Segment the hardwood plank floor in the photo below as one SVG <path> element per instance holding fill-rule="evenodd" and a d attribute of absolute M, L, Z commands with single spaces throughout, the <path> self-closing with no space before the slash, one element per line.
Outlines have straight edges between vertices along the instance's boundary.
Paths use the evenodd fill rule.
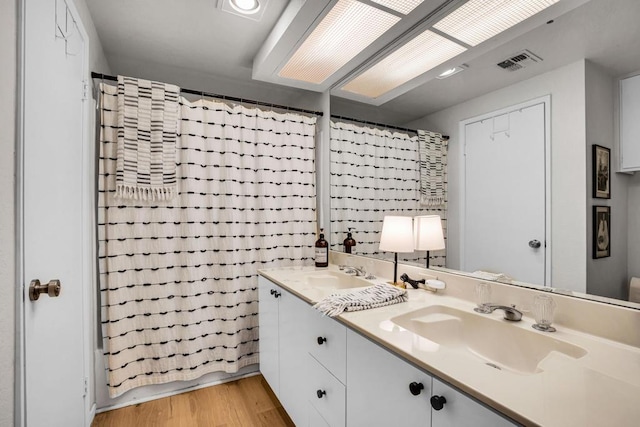
<path fill-rule="evenodd" d="M 262 376 L 257 375 L 235 381 L 197 390 L 97 414 L 91 427 L 202 427 L 206 426 L 225 427 L 245 427 L 256 426 L 275 427 L 284 426 L 289 427 L 294 425 Z"/>

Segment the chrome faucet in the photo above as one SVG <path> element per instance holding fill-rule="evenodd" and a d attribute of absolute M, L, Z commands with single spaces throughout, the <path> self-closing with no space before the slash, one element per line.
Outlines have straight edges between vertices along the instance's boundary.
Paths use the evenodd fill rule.
<path fill-rule="evenodd" d="M 486 309 L 486 311 L 475 310 L 479 312 L 491 313 L 497 309 L 504 310 L 504 319 L 511 321 L 520 321 L 522 318 L 522 312 L 516 309 L 515 305 L 509 306 L 503 306 L 505 305 L 486 303 L 488 304 L 483 304 L 482 308 Z"/>
<path fill-rule="evenodd" d="M 347 274 L 351 274 L 357 276 L 366 276 L 367 274 L 363 267 L 344 266 L 344 273 Z"/>

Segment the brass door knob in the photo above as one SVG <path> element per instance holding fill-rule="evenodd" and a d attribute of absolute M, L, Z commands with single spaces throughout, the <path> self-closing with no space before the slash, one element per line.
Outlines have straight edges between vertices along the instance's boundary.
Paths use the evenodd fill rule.
<path fill-rule="evenodd" d="M 59 296 L 61 288 L 61 284 L 59 280 L 55 279 L 50 281 L 46 284 L 42 285 L 38 279 L 36 279 L 31 281 L 29 288 L 29 298 L 31 301 L 35 301 L 39 299 L 40 294 L 45 293 L 51 297 L 55 297 Z"/>

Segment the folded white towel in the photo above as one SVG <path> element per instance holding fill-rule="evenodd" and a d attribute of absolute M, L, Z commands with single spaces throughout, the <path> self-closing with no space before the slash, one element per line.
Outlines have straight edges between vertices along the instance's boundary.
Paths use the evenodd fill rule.
<path fill-rule="evenodd" d="M 382 283 L 364 289 L 344 294 L 332 294 L 315 304 L 313 307 L 329 317 L 334 317 L 339 315 L 345 311 L 357 311 L 385 306 L 407 301 L 408 299 L 407 290 Z"/>

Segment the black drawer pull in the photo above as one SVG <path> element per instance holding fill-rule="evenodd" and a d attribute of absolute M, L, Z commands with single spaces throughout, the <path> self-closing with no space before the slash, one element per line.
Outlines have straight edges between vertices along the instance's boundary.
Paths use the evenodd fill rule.
<path fill-rule="evenodd" d="M 318 389 L 316 392 L 318 398 L 321 398 L 326 395 L 326 391 Z"/>
<path fill-rule="evenodd" d="M 317 340 L 318 345 L 321 345 L 327 341 L 326 337 L 318 337 Z"/>

